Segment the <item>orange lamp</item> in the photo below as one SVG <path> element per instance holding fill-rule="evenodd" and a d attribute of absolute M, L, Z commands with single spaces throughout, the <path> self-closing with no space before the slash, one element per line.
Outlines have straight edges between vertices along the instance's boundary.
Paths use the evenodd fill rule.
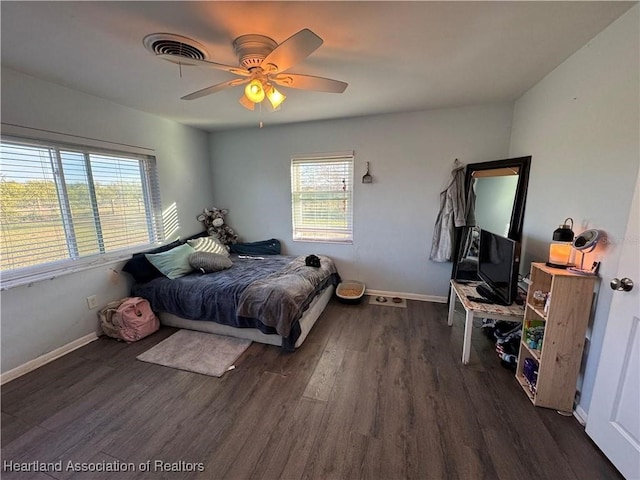
<path fill-rule="evenodd" d="M 553 241 L 550 245 L 549 252 L 549 259 L 546 265 L 557 268 L 567 268 L 570 264 L 570 259 L 572 251 L 572 243 L 574 238 L 573 225 L 573 219 L 567 218 L 561 226 L 553 232 Z M 567 224 L 570 220 L 571 225 Z"/>

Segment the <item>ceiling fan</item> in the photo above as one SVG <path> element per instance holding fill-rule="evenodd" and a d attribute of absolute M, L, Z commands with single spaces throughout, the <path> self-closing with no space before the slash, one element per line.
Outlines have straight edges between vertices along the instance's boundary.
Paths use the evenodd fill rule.
<path fill-rule="evenodd" d="M 332 93 L 344 93 L 348 83 L 321 77 L 285 72 L 290 68 L 311 54 L 322 45 L 323 40 L 309 29 L 303 29 L 279 44 L 272 39 L 263 35 L 253 34 L 242 35 L 233 41 L 233 47 L 239 61 L 239 66 L 226 65 L 206 60 L 186 57 L 172 53 L 156 54 L 157 57 L 182 65 L 204 66 L 227 71 L 242 78 L 238 78 L 210 86 L 181 97 L 184 100 L 192 100 L 206 96 L 231 87 L 246 85 L 244 92 L 239 102 L 248 110 L 254 110 L 255 106 L 267 98 L 275 110 L 287 98 L 276 89 L 276 85 L 291 88 Z"/>

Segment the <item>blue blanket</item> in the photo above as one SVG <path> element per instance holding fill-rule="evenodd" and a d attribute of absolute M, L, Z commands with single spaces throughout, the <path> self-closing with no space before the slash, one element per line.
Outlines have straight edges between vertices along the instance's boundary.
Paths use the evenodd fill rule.
<path fill-rule="evenodd" d="M 329 257 L 321 256 L 321 269 L 304 266 L 304 257 L 297 257 L 275 255 L 258 258 L 230 255 L 234 265 L 226 270 L 208 274 L 195 273 L 173 280 L 164 277 L 155 279 L 145 284 L 134 284 L 131 295 L 148 299 L 154 312 L 166 312 L 189 320 L 211 321 L 239 328 L 256 328 L 267 334 L 277 333 L 284 338 L 283 347 L 292 348 L 300 334 L 299 319 L 317 294 L 329 285 L 338 285 L 340 278 L 333 262 Z"/>

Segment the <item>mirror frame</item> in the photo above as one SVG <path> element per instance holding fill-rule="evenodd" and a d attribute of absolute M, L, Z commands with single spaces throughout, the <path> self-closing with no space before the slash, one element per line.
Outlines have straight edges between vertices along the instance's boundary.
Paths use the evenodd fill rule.
<path fill-rule="evenodd" d="M 528 185 L 531 156 L 520 157 L 469 164 L 466 167 L 465 186 L 465 199 L 468 198 L 468 194 L 470 190 L 474 172 L 517 167 L 519 168 L 518 178 L 511 217 L 510 228 L 508 234 L 508 238 L 521 242 L 522 236 L 522 230 Z M 461 243 L 465 229 L 470 227 L 456 227 L 454 248 L 453 265 L 451 278 L 456 280 L 458 273 L 458 267 L 461 256 Z"/>

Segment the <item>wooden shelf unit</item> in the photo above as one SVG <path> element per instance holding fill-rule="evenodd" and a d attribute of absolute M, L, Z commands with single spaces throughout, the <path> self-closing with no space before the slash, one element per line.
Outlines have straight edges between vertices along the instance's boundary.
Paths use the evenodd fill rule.
<path fill-rule="evenodd" d="M 597 277 L 574 274 L 566 270 L 549 267 L 542 263 L 532 263 L 529 288 L 525 308 L 525 315 L 516 371 L 516 378 L 534 405 L 571 413 L 573 409 L 577 379 L 581 363 L 586 331 L 590 316 L 595 284 Z M 542 320 L 544 325 L 544 333 L 541 350 L 531 349 L 525 342 L 525 330 L 528 320 Z M 533 359 L 539 365 L 535 392 L 530 389 L 529 384 L 523 373 L 524 363 L 527 358 Z M 546 312 L 543 306 L 534 306 L 533 293 L 538 290 L 551 295 Z"/>

